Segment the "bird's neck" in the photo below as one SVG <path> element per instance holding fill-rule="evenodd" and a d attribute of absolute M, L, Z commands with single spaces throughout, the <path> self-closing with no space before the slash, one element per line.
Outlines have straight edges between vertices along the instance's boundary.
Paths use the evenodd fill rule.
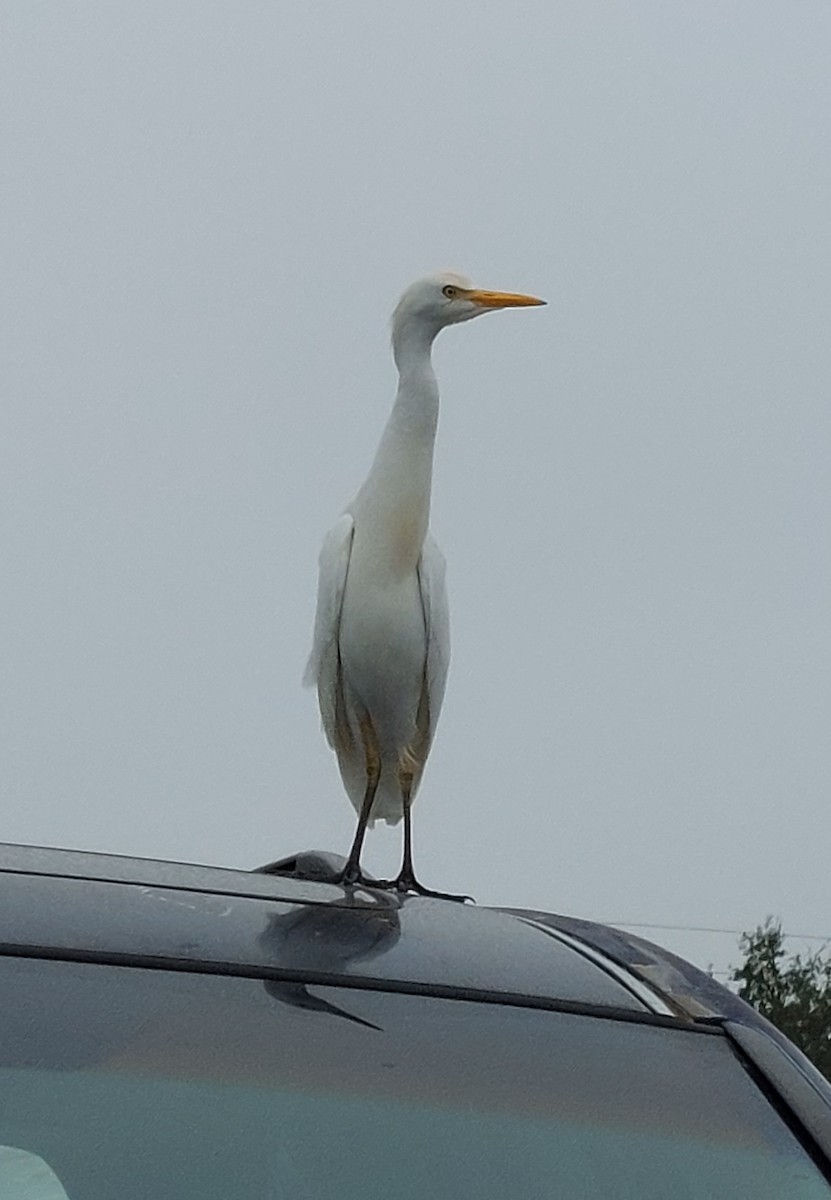
<path fill-rule="evenodd" d="M 356 500 L 356 537 L 361 538 L 362 532 L 372 539 L 379 557 L 396 564 L 396 572 L 415 570 L 429 523 L 433 457 L 439 406 L 438 387 L 431 360 L 432 334 L 420 328 L 409 330 L 396 330 L 394 353 L 399 372 L 399 384 L 395 402 L 387 422 L 369 475 Z"/>
<path fill-rule="evenodd" d="M 395 402 L 384 437 L 391 429 L 410 440 L 412 449 L 419 438 L 422 443 L 421 449 L 429 448 L 429 460 L 432 465 L 432 454 L 438 418 L 439 398 L 437 380 L 433 369 L 431 353 L 435 332 L 419 324 L 414 327 L 405 326 L 396 331 L 393 342 L 394 357 L 399 373 L 399 384 Z"/>

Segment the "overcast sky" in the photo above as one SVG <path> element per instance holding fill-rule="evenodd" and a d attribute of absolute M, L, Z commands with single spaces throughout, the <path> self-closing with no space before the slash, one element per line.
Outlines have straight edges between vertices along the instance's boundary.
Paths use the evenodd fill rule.
<path fill-rule="evenodd" d="M 454 651 L 445 709 L 415 812 L 416 868 L 427 885 L 597 919 L 743 929 L 777 913 L 789 930 L 831 934 L 830 304 L 831 298 L 831 7 L 823 0 L 787 2 L 368 2 L 1 0 L 0 24 L 3 401 L 0 413 L 0 789 L 3 839 L 248 867 L 309 846 L 347 851 L 354 819 L 301 675 L 310 642 L 319 541 L 364 477 L 395 390 L 387 318 L 402 288 L 425 271 L 453 266 L 483 285 L 546 296 L 548 309 L 502 313 L 443 333 L 435 349 L 442 396 L 432 526 L 448 557 Z M 702 963 L 738 961 L 733 938 L 646 932 Z M 397 868 L 400 832 L 381 828 L 368 837 L 366 867 L 387 874 Z"/>

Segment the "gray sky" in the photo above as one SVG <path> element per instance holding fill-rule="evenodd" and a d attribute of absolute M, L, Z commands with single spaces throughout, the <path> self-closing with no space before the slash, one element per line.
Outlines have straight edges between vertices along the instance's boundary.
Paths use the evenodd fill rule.
<path fill-rule="evenodd" d="M 531 291 L 549 299 L 548 309 L 500 314 L 442 334 L 435 353 L 442 393 L 432 524 L 449 560 L 454 649 L 447 700 L 416 812 L 416 866 L 424 882 L 494 903 L 535 906 L 591 918 L 741 928 L 780 913 L 787 929 L 831 933 L 829 407 L 831 8 L 825 3 L 638 2 L 388 3 L 5 0 L 0 4 L 4 399 L 0 416 L 0 786 L 3 839 L 246 866 L 309 846 L 347 850 L 354 820 L 301 675 L 310 637 L 319 542 L 366 472 L 394 392 L 387 317 L 402 287 L 425 271 L 454 266 L 483 286 Z M 655 938 L 704 963 L 738 959 L 730 938 L 654 932 Z M 397 867 L 400 830 L 370 834 L 365 865 L 385 874 Z"/>

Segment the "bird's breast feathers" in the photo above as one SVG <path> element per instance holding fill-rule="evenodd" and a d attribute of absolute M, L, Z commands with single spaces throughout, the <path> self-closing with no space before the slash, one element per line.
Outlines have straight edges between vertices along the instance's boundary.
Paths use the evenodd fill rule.
<path fill-rule="evenodd" d="M 368 584 L 371 577 L 378 587 L 401 582 L 416 574 L 427 531 L 427 517 L 421 506 L 409 503 L 403 498 L 380 512 L 355 514 L 355 536 L 350 564 L 350 574 L 359 573 Z"/>

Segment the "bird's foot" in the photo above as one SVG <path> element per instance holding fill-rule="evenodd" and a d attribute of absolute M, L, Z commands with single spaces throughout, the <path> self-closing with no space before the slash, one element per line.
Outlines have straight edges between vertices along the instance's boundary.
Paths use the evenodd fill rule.
<path fill-rule="evenodd" d="M 330 882 L 351 887 L 361 886 L 370 888 L 379 886 L 375 881 L 366 877 L 361 870 L 359 866 L 347 863 L 342 870 L 335 875 L 331 877 Z"/>
<path fill-rule="evenodd" d="M 420 884 L 412 873 L 402 871 L 396 879 L 392 880 L 386 885 L 402 894 L 413 893 L 427 897 L 448 900 L 463 903 L 467 901 L 475 903 L 473 897 L 467 895 L 447 893 L 430 889 Z"/>

